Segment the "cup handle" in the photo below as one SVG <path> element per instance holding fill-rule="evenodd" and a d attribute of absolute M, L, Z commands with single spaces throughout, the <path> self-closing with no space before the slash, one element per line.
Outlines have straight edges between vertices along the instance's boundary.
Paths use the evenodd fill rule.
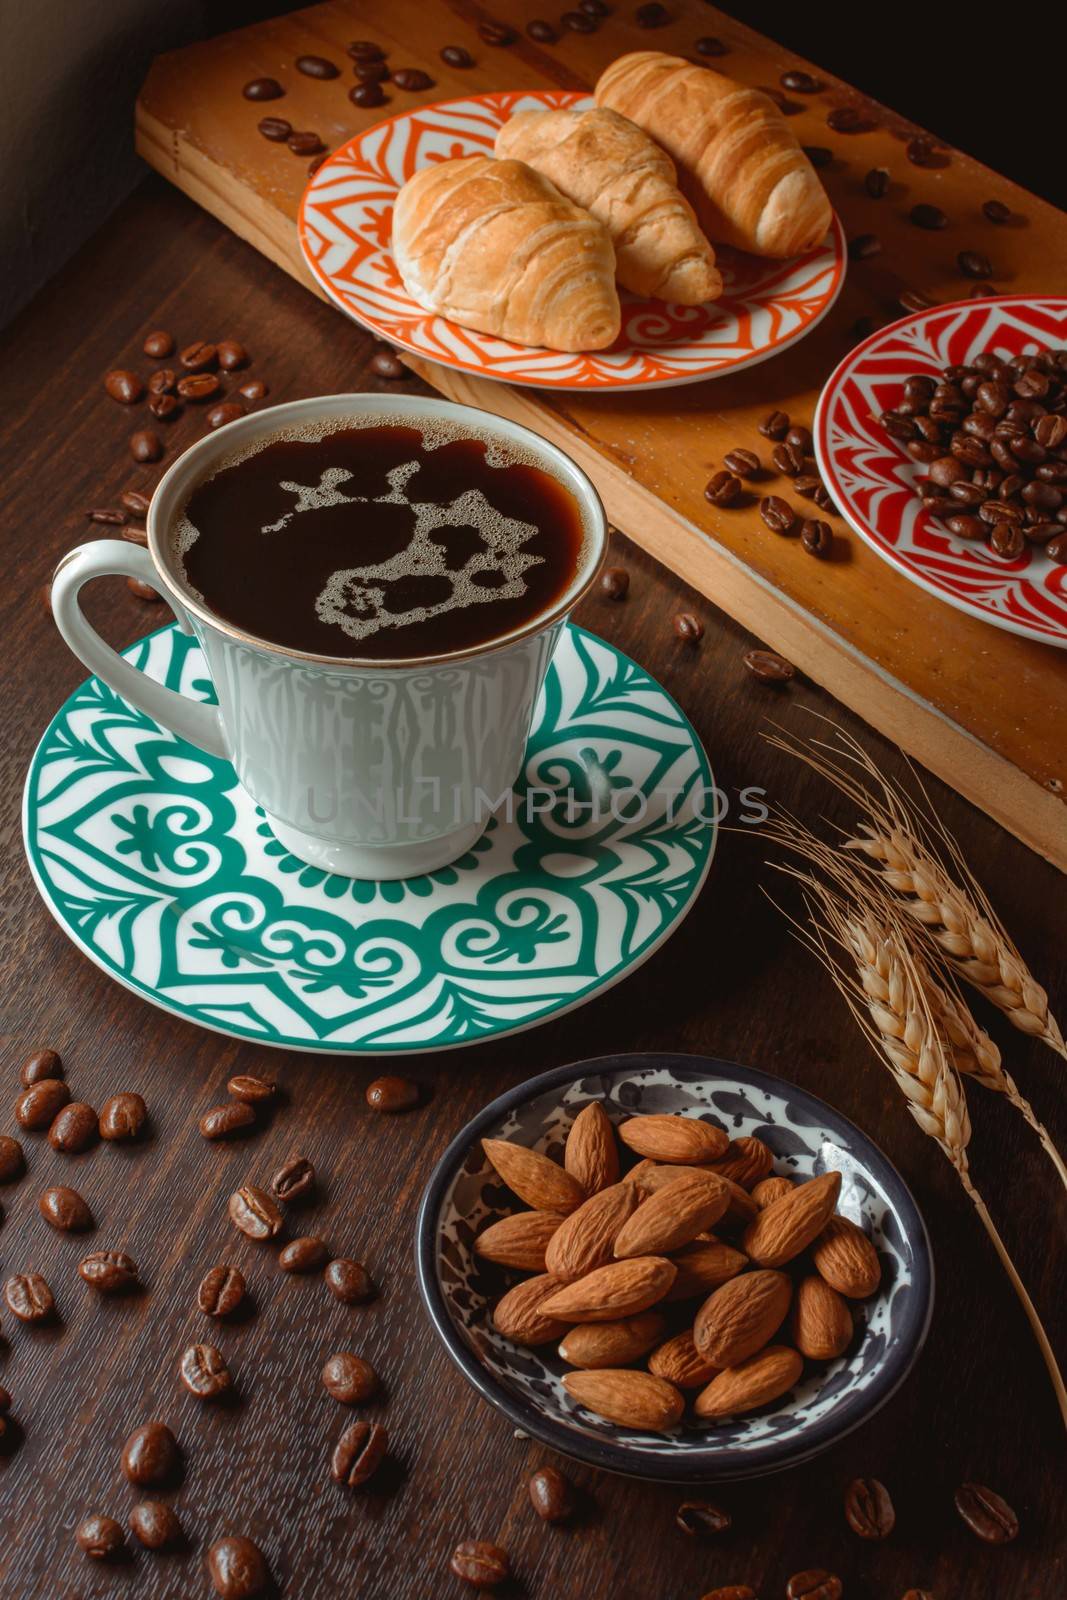
<path fill-rule="evenodd" d="M 186 634 L 192 631 L 187 611 L 163 585 L 149 553 L 145 548 L 117 540 L 99 540 L 75 548 L 60 560 L 51 585 L 51 605 L 56 624 L 70 649 L 93 673 L 130 703 L 176 735 L 215 757 L 230 759 L 218 708 L 203 704 L 154 682 L 113 650 L 87 622 L 79 604 L 79 592 L 86 582 L 97 577 L 116 575 L 133 577 L 162 591 Z"/>

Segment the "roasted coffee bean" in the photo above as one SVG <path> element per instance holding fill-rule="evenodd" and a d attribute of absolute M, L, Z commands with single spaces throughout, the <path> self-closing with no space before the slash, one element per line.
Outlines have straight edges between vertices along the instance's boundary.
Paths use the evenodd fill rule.
<path fill-rule="evenodd" d="M 129 437 L 129 450 L 134 460 L 141 462 L 155 462 L 162 458 L 164 451 L 163 445 L 157 434 L 150 430 L 138 430 Z"/>
<path fill-rule="evenodd" d="M 182 367 L 189 373 L 200 373 L 214 368 L 218 362 L 218 347 L 213 343 L 201 340 L 195 340 L 180 351 L 179 358 Z"/>
<path fill-rule="evenodd" d="M 494 21 L 484 21 L 478 24 L 478 33 L 485 44 L 495 47 L 505 47 L 513 43 L 516 36 L 514 30 L 505 24 Z"/>
<path fill-rule="evenodd" d="M 600 579 L 600 589 L 605 598 L 614 601 L 621 601 L 626 598 L 629 588 L 630 578 L 627 569 L 615 565 L 604 569 Z"/>
<path fill-rule="evenodd" d="M 465 70 L 474 66 L 474 60 L 469 51 L 462 46 L 448 45 L 441 49 L 440 54 L 442 60 L 451 67 L 458 70 Z"/>
<path fill-rule="evenodd" d="M 557 30 L 547 21 L 543 19 L 533 19 L 526 26 L 525 31 L 532 40 L 539 43 L 549 44 L 557 42 L 559 36 Z"/>
<path fill-rule="evenodd" d="M 792 69 L 782 73 L 779 80 L 783 88 L 791 92 L 805 94 L 814 94 L 819 92 L 822 87 L 821 83 L 809 73 L 800 69 Z"/>
<path fill-rule="evenodd" d="M 388 1438 L 385 1428 L 380 1424 L 360 1421 L 352 1424 L 345 1429 L 333 1450 L 331 1458 L 331 1475 L 335 1482 L 354 1488 L 366 1483 L 378 1469 L 387 1450 Z"/>
<path fill-rule="evenodd" d="M 272 142 L 285 142 L 292 133 L 292 124 L 285 119 L 272 116 L 267 116 L 260 119 L 257 125 L 259 133 L 266 139 Z"/>
<path fill-rule="evenodd" d="M 387 347 L 381 347 L 375 351 L 371 359 L 371 367 L 377 376 L 393 381 L 410 377 L 410 371 L 392 350 Z"/>
<path fill-rule="evenodd" d="M 959 537 L 967 539 L 977 539 L 985 537 L 985 527 L 978 517 L 965 513 L 949 516 L 946 520 L 946 525 L 950 531 Z"/>
<path fill-rule="evenodd" d="M 1002 519 L 993 523 L 989 539 L 990 547 L 996 555 L 1009 560 L 1014 560 L 1021 556 L 1025 547 L 1025 541 L 1022 529 L 1017 522 Z"/>
<path fill-rule="evenodd" d="M 248 364 L 249 358 L 246 348 L 238 341 L 230 339 L 219 341 L 217 348 L 217 356 L 218 366 L 223 370 L 229 372 L 240 368 Z"/>
<path fill-rule="evenodd" d="M 1036 523 L 1029 523 L 1023 528 L 1024 536 L 1028 542 L 1046 545 L 1057 537 L 1063 530 L 1062 524 L 1054 521 L 1044 521 Z"/>
<path fill-rule="evenodd" d="M 325 148 L 324 143 L 316 132 L 307 130 L 292 132 L 286 141 L 288 149 L 297 156 L 308 157 L 316 155 Z"/>
<path fill-rule="evenodd" d="M 868 195 L 874 199 L 880 199 L 887 193 L 890 183 L 890 174 L 887 169 L 880 167 L 869 169 L 864 179 L 864 187 Z"/>
<path fill-rule="evenodd" d="M 362 108 L 375 108 L 385 104 L 387 99 L 381 84 L 377 82 L 359 82 L 350 89 L 348 96 L 352 103 Z"/>
<path fill-rule="evenodd" d="M 473 1587 L 480 1589 L 490 1589 L 503 1583 L 510 1577 L 510 1562 L 506 1550 L 487 1542 L 472 1540 L 457 1545 L 450 1559 L 450 1569 L 455 1576 Z"/>
<path fill-rule="evenodd" d="M 0 1135 L 0 1184 L 9 1183 L 22 1176 L 25 1170 L 25 1159 L 21 1144 L 13 1137 L 6 1135 Z"/>
<path fill-rule="evenodd" d="M 49 1224 L 59 1231 L 85 1231 L 93 1227 L 93 1219 L 89 1206 L 80 1193 L 67 1185 L 55 1185 L 43 1190 L 38 1202 L 40 1213 Z"/>
<path fill-rule="evenodd" d="M 982 204 L 982 213 L 988 221 L 997 225 L 1004 225 L 1011 221 L 1012 215 L 1010 208 L 1001 202 L 994 200 L 989 200 Z"/>
<path fill-rule="evenodd" d="M 570 11 L 562 14 L 560 20 L 562 25 L 571 31 L 586 35 L 594 33 L 598 30 L 599 24 L 596 18 L 580 11 Z"/>
<path fill-rule="evenodd" d="M 813 448 L 813 439 L 810 429 L 802 425 L 792 425 L 785 436 L 785 443 L 807 455 L 811 455 Z"/>
<path fill-rule="evenodd" d="M 757 475 L 761 469 L 760 458 L 753 452 L 744 448 L 736 447 L 727 453 L 723 459 L 725 468 L 736 477 L 743 479 L 751 478 Z"/>
<path fill-rule="evenodd" d="M 129 1481 L 139 1486 L 159 1486 L 174 1482 L 180 1474 L 181 1458 L 176 1439 L 167 1425 L 157 1421 L 151 1421 L 139 1427 L 127 1438 L 121 1454 L 122 1470 Z"/>
<path fill-rule="evenodd" d="M 766 437 L 775 440 L 783 440 L 790 428 L 790 418 L 785 412 L 775 410 L 771 412 L 759 425 L 759 432 Z"/>
<path fill-rule="evenodd" d="M 877 118 L 857 106 L 846 106 L 832 109 L 826 117 L 827 124 L 833 131 L 846 134 L 858 134 L 873 131 L 878 125 Z"/>
<path fill-rule="evenodd" d="M 270 1186 L 272 1194 L 284 1203 L 289 1204 L 299 1201 L 306 1201 L 313 1193 L 315 1186 L 315 1170 L 310 1160 L 298 1154 L 293 1154 L 273 1173 Z"/>
<path fill-rule="evenodd" d="M 217 376 L 210 372 L 203 372 L 181 378 L 177 385 L 177 392 L 181 398 L 194 403 L 204 402 L 219 392 L 220 384 Z"/>
<path fill-rule="evenodd" d="M 181 405 L 175 396 L 170 394 L 161 394 L 150 397 L 148 404 L 148 408 L 154 418 L 163 421 L 175 420 L 181 411 Z"/>
<path fill-rule="evenodd" d="M 184 1543 L 183 1531 L 177 1514 L 168 1503 L 161 1501 L 143 1501 L 132 1509 L 129 1519 L 131 1529 L 141 1544 L 146 1548 L 153 1551 L 172 1549 Z"/>
<path fill-rule="evenodd" d="M 229 1197 L 228 1212 L 231 1222 L 248 1237 L 258 1241 L 276 1237 L 281 1231 L 284 1219 L 276 1203 L 265 1191 L 252 1185 L 244 1185 Z"/>
<path fill-rule="evenodd" d="M 915 313 L 933 307 L 937 302 L 929 296 L 918 290 L 905 289 L 898 294 L 898 303 L 905 312 Z"/>
<path fill-rule="evenodd" d="M 84 1519 L 76 1528 L 75 1539 L 80 1549 L 88 1556 L 96 1560 L 106 1560 L 114 1558 L 123 1549 L 125 1541 L 122 1528 L 112 1517 L 99 1514 L 92 1514 Z"/>
<path fill-rule="evenodd" d="M 657 0 L 649 0 L 649 2 L 638 6 L 634 14 L 634 20 L 640 28 L 647 29 L 658 28 L 668 25 L 672 19 L 666 6 L 662 4 Z"/>
<path fill-rule="evenodd" d="M 405 1078 L 390 1075 L 373 1080 L 368 1086 L 365 1092 L 365 1099 L 369 1107 L 373 1110 L 385 1113 L 396 1113 L 410 1110 L 419 1104 L 419 1088 L 417 1084 Z"/>
<path fill-rule="evenodd" d="M 699 1536 L 705 1537 L 719 1535 L 725 1532 L 731 1527 L 732 1517 L 726 1509 L 709 1501 L 684 1501 L 678 1508 L 675 1519 L 677 1527 L 690 1537 Z"/>
<path fill-rule="evenodd" d="M 154 330 L 147 335 L 143 342 L 142 348 L 145 355 L 152 359 L 163 359 L 172 354 L 175 348 L 175 341 L 172 335 L 165 330 Z"/>
<path fill-rule="evenodd" d="M 1065 529 L 1045 544 L 1045 553 L 1052 561 L 1058 564 L 1067 564 L 1067 529 Z"/>
<path fill-rule="evenodd" d="M 772 531 L 781 535 L 788 535 L 793 531 L 797 520 L 795 511 L 788 502 L 778 496 L 764 496 L 759 503 L 759 513 L 766 526 Z"/>
<path fill-rule="evenodd" d="M 283 1270 L 293 1273 L 302 1273 L 319 1270 L 325 1265 L 329 1257 L 325 1242 L 319 1236 L 301 1236 L 287 1244 L 279 1253 L 278 1264 Z"/>
<path fill-rule="evenodd" d="M 849 1526 L 858 1537 L 868 1541 L 883 1540 L 889 1536 L 895 1524 L 895 1511 L 889 1493 L 879 1480 L 872 1478 L 857 1478 L 850 1483 L 844 1497 L 845 1516 Z"/>
<path fill-rule="evenodd" d="M 945 212 L 935 205 L 924 203 L 920 203 L 913 206 L 909 214 L 913 224 L 927 231 L 937 231 L 946 227 L 948 223 L 948 218 Z"/>
<path fill-rule="evenodd" d="M 43 1079 L 62 1079 L 63 1073 L 61 1058 L 57 1052 L 47 1047 L 33 1052 L 23 1061 L 20 1072 L 20 1082 L 24 1088 L 29 1088 Z"/>
<path fill-rule="evenodd" d="M 841 1581 L 837 1576 L 822 1569 L 810 1569 L 793 1575 L 788 1581 L 786 1588 L 786 1600 L 840 1600 L 844 1590 Z"/>
<path fill-rule="evenodd" d="M 228 1137 L 246 1130 L 256 1122 L 256 1114 L 252 1105 L 243 1100 L 231 1100 L 209 1109 L 199 1120 L 199 1131 L 205 1139 L 213 1140 Z"/>
<path fill-rule="evenodd" d="M 217 1399 L 232 1388 L 232 1378 L 221 1352 L 210 1344 L 200 1343 L 188 1347 L 182 1354 L 179 1369 L 180 1378 L 186 1389 L 198 1399 Z"/>
<path fill-rule="evenodd" d="M 4 1286 L 4 1296 L 8 1308 L 19 1321 L 30 1323 L 43 1322 L 51 1318 L 55 1310 L 54 1298 L 46 1281 L 39 1273 L 31 1272 L 8 1277 Z"/>
<path fill-rule="evenodd" d="M 965 277 L 977 279 L 985 279 L 993 276 L 993 268 L 987 257 L 975 250 L 966 250 L 959 252 L 956 259 L 960 271 Z"/>
<path fill-rule="evenodd" d="M 1019 1523 L 1015 1512 L 999 1494 L 983 1485 L 975 1483 L 964 1483 L 956 1491 L 954 1498 L 958 1514 L 977 1537 L 987 1543 L 999 1545 L 1014 1541 L 1019 1531 Z"/>
<path fill-rule="evenodd" d="M 204 1314 L 218 1318 L 226 1317 L 234 1312 L 243 1302 L 246 1291 L 245 1279 L 238 1268 L 224 1264 L 213 1267 L 202 1279 L 198 1289 L 197 1300 L 199 1308 Z"/>
<path fill-rule="evenodd" d="M 372 1280 L 363 1265 L 348 1258 L 336 1258 L 327 1265 L 324 1274 L 326 1285 L 336 1298 L 347 1304 L 364 1303 L 373 1297 L 375 1290 Z"/>
<path fill-rule="evenodd" d="M 146 530 L 142 527 L 134 526 L 127 526 L 122 531 L 122 538 L 129 542 L 134 543 L 146 548 L 148 543 Z"/>
<path fill-rule="evenodd" d="M 602 19 L 612 14 L 612 7 L 604 0 L 579 0 L 578 9 L 590 15 Z"/>
<path fill-rule="evenodd" d="M 821 146 L 803 146 L 803 151 L 814 168 L 818 170 L 831 164 L 834 158 L 833 152 L 830 148 Z"/>
<path fill-rule="evenodd" d="M 53 1148 L 67 1154 L 79 1153 L 95 1143 L 99 1135 L 98 1115 L 89 1104 L 81 1102 L 71 1102 L 58 1113 L 48 1130 L 48 1141 Z"/>
<path fill-rule="evenodd" d="M 70 1092 L 65 1082 L 56 1078 L 43 1078 L 35 1081 L 18 1096 L 15 1103 L 15 1118 L 21 1127 L 31 1131 L 38 1131 L 49 1127 L 57 1114 L 70 1101 Z"/>
<path fill-rule="evenodd" d="M 269 101 L 284 96 L 284 91 L 280 83 L 272 77 L 267 76 L 256 78 L 245 83 L 242 90 L 243 97 L 251 101 Z M 148 354 L 154 353 L 146 350 Z"/>
<path fill-rule="evenodd" d="M 905 146 L 905 153 L 908 160 L 914 165 L 921 167 L 931 167 L 941 164 L 947 164 L 944 155 L 939 153 L 935 147 L 933 140 L 927 135 L 914 136 Z"/>
<path fill-rule="evenodd" d="M 912 458 L 920 463 L 927 464 L 939 458 L 943 448 L 940 444 L 935 444 L 924 439 L 908 440 L 905 445 L 905 449 Z"/>
<path fill-rule="evenodd" d="M 704 489 L 705 498 L 712 504 L 720 506 L 728 506 L 736 502 L 742 492 L 742 481 L 729 470 L 720 470 L 710 478 Z"/>
<path fill-rule="evenodd" d="M 99 525 L 120 527 L 124 525 L 127 519 L 125 511 L 113 508 L 93 508 L 86 513 L 87 519 Z"/>
<path fill-rule="evenodd" d="M 227 1081 L 227 1092 L 233 1099 L 253 1105 L 267 1103 L 275 1098 L 277 1091 L 277 1083 L 252 1074 L 236 1074 Z"/>
<path fill-rule="evenodd" d="M 574 1509 L 574 1495 L 571 1483 L 558 1468 L 548 1465 L 534 1472 L 528 1481 L 528 1494 L 534 1509 L 542 1520 L 551 1523 L 565 1522 L 572 1514 Z"/>
<path fill-rule="evenodd" d="M 158 603 L 162 601 L 162 596 L 151 586 L 139 579 L 130 576 L 126 581 L 127 587 L 131 593 L 141 600 L 148 603 Z"/>
<path fill-rule="evenodd" d="M 347 54 L 357 61 L 383 59 L 387 53 L 379 44 L 369 41 L 352 41 L 346 47 Z"/>
<path fill-rule="evenodd" d="M 87 1256 L 79 1263 L 78 1271 L 83 1281 L 105 1294 L 112 1294 L 126 1291 L 138 1284 L 138 1269 L 134 1259 L 122 1251 L 98 1251 Z"/>
<path fill-rule="evenodd" d="M 759 649 L 753 649 L 745 652 L 742 659 L 747 670 L 761 682 L 778 683 L 787 681 L 795 677 L 795 668 L 782 657 L 773 652 Z"/>
<path fill-rule="evenodd" d="M 399 68 L 393 71 L 392 80 L 398 89 L 409 92 L 420 92 L 434 87 L 434 80 L 424 70 L 416 68 Z"/>
<path fill-rule="evenodd" d="M 1038 418 L 1034 424 L 1034 438 L 1044 449 L 1057 450 L 1067 439 L 1067 416 L 1049 413 Z"/>
<path fill-rule="evenodd" d="M 240 385 L 237 392 L 245 399 L 253 402 L 266 397 L 269 393 L 269 386 L 263 379 L 253 378 Z"/>
<path fill-rule="evenodd" d="M 856 260 L 866 260 L 880 253 L 882 248 L 881 240 L 875 235 L 870 233 L 864 233 L 853 237 L 848 243 L 848 250 L 850 258 Z"/>
<path fill-rule="evenodd" d="M 355 1404 L 367 1400 L 376 1392 L 378 1385 L 377 1376 L 371 1364 L 350 1352 L 339 1352 L 330 1356 L 323 1367 L 321 1377 L 323 1384 L 332 1397 L 345 1404 Z"/>
<path fill-rule="evenodd" d="M 383 59 L 357 63 L 355 67 L 355 76 L 360 82 L 381 84 L 389 80 L 391 76 L 389 65 Z"/>
<path fill-rule="evenodd" d="M 695 645 L 704 637 L 704 624 L 691 612 L 678 612 L 672 619 L 672 630 L 676 638 L 687 644 Z"/>
<path fill-rule="evenodd" d="M 787 442 L 783 442 L 774 446 L 771 454 L 772 464 L 778 472 L 791 477 L 795 477 L 803 471 L 805 464 L 805 454 Z"/>
<path fill-rule="evenodd" d="M 932 462 L 929 468 L 929 478 L 931 482 L 941 487 L 949 487 L 952 483 L 967 478 L 966 468 L 952 455 L 945 455 Z"/>
<path fill-rule="evenodd" d="M 160 368 L 151 374 L 148 380 L 147 387 L 150 394 L 155 395 L 168 394 L 175 390 L 177 382 L 177 375 L 173 368 Z"/>
<path fill-rule="evenodd" d="M 266 1562 L 259 1548 L 247 1536 L 229 1535 L 214 1542 L 209 1548 L 206 1559 L 209 1575 L 216 1593 L 223 1600 L 254 1600 L 266 1592 L 270 1579 Z"/>
<path fill-rule="evenodd" d="M 831 554 L 834 541 L 832 530 L 827 522 L 815 519 L 803 519 L 800 528 L 800 537 L 803 548 L 810 554 L 819 558 L 825 558 Z"/>
<path fill-rule="evenodd" d="M 230 400 L 214 405 L 205 413 L 204 420 L 207 427 L 213 430 L 217 429 L 239 419 L 245 415 L 244 409 L 239 403 Z"/>
<path fill-rule="evenodd" d="M 310 54 L 297 57 L 294 64 L 297 70 L 308 77 L 324 80 L 336 78 L 340 73 L 340 69 L 333 61 L 318 55 Z"/>
<path fill-rule="evenodd" d="M 141 1135 L 147 1118 L 147 1107 L 141 1095 L 133 1092 L 123 1092 L 109 1098 L 102 1109 L 99 1119 L 99 1133 L 102 1138 L 111 1142 L 135 1140 Z"/>
<path fill-rule="evenodd" d="M 106 374 L 104 382 L 105 390 L 111 398 L 124 405 L 135 404 L 144 394 L 144 386 L 140 377 L 134 372 L 127 369 L 115 369 Z"/>

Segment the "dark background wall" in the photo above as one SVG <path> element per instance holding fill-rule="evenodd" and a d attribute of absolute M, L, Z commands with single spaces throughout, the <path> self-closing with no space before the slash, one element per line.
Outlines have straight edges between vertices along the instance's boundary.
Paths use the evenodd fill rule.
<path fill-rule="evenodd" d="M 152 55 L 189 41 L 295 8 L 283 0 L 0 0 L 0 325 L 6 322 L 104 219 L 143 175 L 131 141 L 133 101 Z M 954 6 L 867 6 L 855 4 L 743 4 L 728 0 L 722 9 L 805 55 L 1031 189 L 1061 204 L 1067 183 L 1062 128 L 1063 7 L 1040 0 L 1000 13 Z M 363 15 L 388 6 L 389 0 L 370 0 Z M 553 18 L 562 6 L 545 0 L 543 14 Z M 613 0 L 621 8 L 637 0 Z"/>

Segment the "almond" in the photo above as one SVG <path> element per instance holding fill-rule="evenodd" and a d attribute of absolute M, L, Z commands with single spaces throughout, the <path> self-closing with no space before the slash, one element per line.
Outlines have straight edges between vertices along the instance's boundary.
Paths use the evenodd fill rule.
<path fill-rule="evenodd" d="M 563 1214 L 557 1212 L 532 1210 L 505 1217 L 487 1228 L 475 1239 L 473 1248 L 477 1256 L 503 1266 L 541 1274 L 545 1269 L 545 1252 L 549 1241 L 564 1220 Z"/>
<path fill-rule="evenodd" d="M 833 1170 L 793 1188 L 791 1192 L 762 1210 L 746 1230 L 742 1241 L 743 1247 L 752 1260 L 764 1266 L 777 1267 L 789 1261 L 812 1243 L 825 1226 L 835 1208 L 841 1183 L 841 1174 Z"/>
<path fill-rule="evenodd" d="M 588 1196 L 617 1183 L 619 1176 L 619 1152 L 612 1124 L 599 1102 L 593 1101 L 586 1105 L 574 1120 L 567 1138 L 564 1154 L 564 1166 Z"/>
<path fill-rule="evenodd" d="M 773 1153 L 765 1143 L 753 1136 L 743 1136 L 730 1141 L 724 1155 L 712 1162 L 712 1169 L 731 1179 L 747 1190 L 769 1173 L 773 1164 Z"/>
<path fill-rule="evenodd" d="M 752 1196 L 733 1179 L 725 1178 L 730 1194 L 729 1204 L 723 1220 L 724 1226 L 746 1227 L 758 1214 L 759 1209 Z"/>
<path fill-rule="evenodd" d="M 614 1255 L 620 1259 L 648 1255 L 666 1255 L 686 1244 L 715 1223 L 726 1210 L 729 1200 L 729 1192 L 724 1182 L 713 1174 L 697 1172 L 682 1177 L 677 1183 L 666 1186 L 650 1196 L 627 1220 L 614 1241 Z M 631 1192 L 635 1193 L 634 1185 L 619 1185 Z"/>
<path fill-rule="evenodd" d="M 679 1250 L 672 1258 L 676 1268 L 676 1277 L 664 1301 L 671 1302 L 698 1297 L 703 1299 L 713 1290 L 741 1273 L 748 1264 L 748 1259 L 742 1252 L 719 1240 L 712 1238 L 706 1241 L 695 1241 Z"/>
<path fill-rule="evenodd" d="M 622 1181 L 634 1184 L 643 1190 L 647 1188 L 646 1181 L 650 1173 L 661 1170 L 656 1163 L 644 1157 L 639 1161 L 627 1172 L 623 1176 Z M 665 1170 L 677 1170 L 675 1169 L 661 1169 Z"/>
<path fill-rule="evenodd" d="M 664 1164 L 644 1159 L 627 1175 L 626 1181 L 635 1183 L 648 1194 L 653 1194 L 667 1186 L 675 1183 L 688 1176 L 704 1176 L 710 1169 L 706 1167 L 683 1164 Z"/>
<path fill-rule="evenodd" d="M 644 1357 L 662 1337 L 667 1325 L 663 1315 L 656 1311 L 648 1311 L 637 1316 L 612 1322 L 581 1324 L 569 1330 L 559 1346 L 559 1356 L 569 1365 L 585 1369 L 623 1366 Z"/>
<path fill-rule="evenodd" d="M 622 1426 L 651 1431 L 668 1431 L 680 1421 L 684 1407 L 684 1397 L 672 1384 L 649 1373 L 626 1369 L 568 1372 L 562 1379 L 564 1388 L 580 1405 Z"/>
<path fill-rule="evenodd" d="M 656 1348 L 649 1359 L 649 1370 L 655 1375 L 663 1378 L 683 1389 L 704 1387 L 719 1370 L 697 1350 L 691 1329 L 679 1333 Z"/>
<path fill-rule="evenodd" d="M 500 1334 L 518 1344 L 533 1346 L 559 1341 L 568 1330 L 568 1322 L 546 1315 L 543 1310 L 544 1302 L 552 1296 L 563 1286 L 560 1280 L 547 1273 L 522 1281 L 506 1293 L 495 1307 L 493 1314 L 493 1326 Z"/>
<path fill-rule="evenodd" d="M 617 1183 L 592 1196 L 567 1217 L 554 1235 L 546 1252 L 546 1269 L 566 1282 L 583 1278 L 596 1269 L 612 1261 L 614 1242 L 638 1204 L 639 1194 L 633 1185 Z"/>
<path fill-rule="evenodd" d="M 727 1282 L 713 1292 L 699 1309 L 694 1328 L 694 1338 L 698 1349 L 718 1368 L 734 1367 L 768 1343 L 788 1313 L 792 1291 L 791 1281 L 784 1273 L 763 1270 L 743 1274 Z"/>
<path fill-rule="evenodd" d="M 796 1383 L 803 1369 L 802 1357 L 792 1348 L 780 1344 L 768 1347 L 741 1363 L 720 1372 L 696 1398 L 693 1409 L 700 1418 L 713 1419 L 733 1415 L 759 1407 L 782 1395 Z"/>
<path fill-rule="evenodd" d="M 834 1215 L 815 1240 L 811 1250 L 812 1259 L 818 1273 L 833 1288 L 848 1298 L 863 1299 L 874 1293 L 881 1281 L 881 1266 L 874 1246 L 862 1228 L 846 1217 Z"/>
<path fill-rule="evenodd" d="M 585 1200 L 585 1194 L 571 1174 L 559 1165 L 540 1153 L 513 1142 L 496 1139 L 483 1139 L 482 1144 L 486 1156 L 508 1187 L 529 1206 L 536 1210 L 557 1211 L 566 1214 L 576 1209 Z"/>
<path fill-rule="evenodd" d="M 625 1144 L 640 1155 L 658 1161 L 676 1164 L 696 1164 L 715 1160 L 724 1153 L 730 1142 L 725 1131 L 710 1122 L 678 1115 L 653 1114 L 632 1117 L 620 1125 L 619 1134 Z"/>
<path fill-rule="evenodd" d="M 811 1275 L 801 1280 L 795 1291 L 790 1324 L 792 1338 L 802 1354 L 815 1362 L 835 1359 L 849 1346 L 853 1333 L 852 1315 L 844 1299 L 819 1276 Z"/>
<path fill-rule="evenodd" d="M 667 1293 L 676 1275 L 674 1264 L 662 1257 L 648 1256 L 614 1263 L 600 1268 L 581 1279 L 563 1286 L 547 1301 L 544 1309 L 546 1315 L 559 1318 L 566 1322 L 605 1322 L 633 1316 L 649 1308 Z"/>
<path fill-rule="evenodd" d="M 791 1192 L 793 1185 L 790 1179 L 778 1176 L 770 1176 L 757 1183 L 751 1191 L 751 1197 L 760 1211 L 772 1203 Z"/>

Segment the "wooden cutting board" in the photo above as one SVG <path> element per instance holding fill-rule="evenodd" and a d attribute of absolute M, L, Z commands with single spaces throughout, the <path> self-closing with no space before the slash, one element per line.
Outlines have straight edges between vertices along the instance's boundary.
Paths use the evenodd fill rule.
<path fill-rule="evenodd" d="M 854 341 L 861 316 L 888 322 L 900 314 L 899 293 L 913 288 L 940 302 L 963 297 L 970 286 L 955 267 L 958 250 L 974 247 L 991 257 L 994 287 L 1004 292 L 1051 291 L 1067 284 L 1067 220 L 1056 210 L 954 150 L 929 169 L 908 162 L 904 145 L 920 129 L 698 0 L 668 0 L 669 24 L 652 30 L 639 28 L 628 0 L 589 35 L 561 29 L 557 45 L 535 45 L 522 30 L 544 7 L 506 0 L 489 11 L 463 0 L 331 0 L 164 56 L 154 63 L 137 104 L 136 146 L 146 160 L 265 255 L 313 289 L 299 250 L 294 222 L 308 163 L 256 132 L 260 115 L 279 110 L 296 128 L 316 130 L 330 149 L 386 116 L 463 94 L 522 87 L 589 88 L 608 62 L 626 51 L 648 47 L 691 56 L 699 36 L 715 35 L 728 52 L 709 63 L 752 86 L 777 86 L 782 72 L 798 65 L 812 71 L 824 86 L 816 96 L 791 95 L 791 123 L 802 143 L 832 147 L 836 160 L 821 173 L 849 236 L 876 232 L 883 250 L 852 265 L 840 301 L 812 334 L 771 362 L 687 388 L 609 396 L 518 389 L 411 360 L 421 376 L 447 396 L 517 419 L 561 445 L 595 479 L 612 521 L 695 587 L 1036 850 L 1067 871 L 1067 654 L 983 624 L 937 601 L 893 571 L 835 518 L 841 559 L 821 563 L 766 530 L 755 509 L 716 510 L 703 497 L 704 484 L 732 445 L 768 452 L 756 425 L 773 408 L 810 425 L 821 384 Z M 344 45 L 355 38 L 377 41 L 393 66 L 421 67 L 435 80 L 433 89 L 417 95 L 388 85 L 387 107 L 361 111 L 347 99 L 354 78 Z M 827 113 L 844 104 L 861 106 L 878 120 L 874 131 L 847 136 L 828 129 Z M 258 75 L 274 75 L 286 88 L 285 100 L 264 106 L 242 98 L 242 84 Z M 323 54 L 342 67 L 341 77 L 326 82 L 299 74 L 292 63 L 301 54 Z M 922 232 L 908 218 L 917 201 L 934 202 L 952 219 L 943 232 Z M 512 25 L 516 39 L 504 48 L 483 43 L 477 25 L 490 19 Z M 893 186 L 880 201 L 867 196 L 862 178 L 875 165 L 889 168 Z M 475 64 L 462 72 L 445 66 L 438 53 L 448 43 L 466 46 Z M 982 217 L 981 204 L 1001 199 L 1020 220 L 998 228 Z"/>

